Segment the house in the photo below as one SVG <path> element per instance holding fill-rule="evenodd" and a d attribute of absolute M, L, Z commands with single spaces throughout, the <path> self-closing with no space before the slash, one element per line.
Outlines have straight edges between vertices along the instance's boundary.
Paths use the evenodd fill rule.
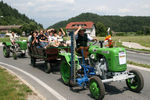
<path fill-rule="evenodd" d="M 86 22 L 71 22 L 67 24 L 66 29 L 67 34 L 68 33 L 72 31 L 74 31 L 79 27 L 77 26 L 81 26 L 85 29 L 86 29 L 85 33 L 89 34 L 90 36 L 95 37 L 96 35 L 96 31 L 94 23 L 90 21 Z"/>
<path fill-rule="evenodd" d="M 10 25 L 6 26 L 0 26 L 0 32 L 4 32 L 8 33 L 9 31 L 10 30 L 14 28 L 17 28 L 18 29 L 22 27 L 21 25 Z"/>

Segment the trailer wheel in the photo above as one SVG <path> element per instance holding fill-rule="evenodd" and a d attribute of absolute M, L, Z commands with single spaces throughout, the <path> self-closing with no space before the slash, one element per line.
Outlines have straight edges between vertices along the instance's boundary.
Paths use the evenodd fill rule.
<path fill-rule="evenodd" d="M 51 64 L 49 62 L 45 62 L 44 69 L 44 70 L 46 73 L 50 73 L 51 69 Z"/>
<path fill-rule="evenodd" d="M 32 57 L 31 58 L 31 64 L 34 68 L 35 67 L 36 61 L 36 59 Z"/>
<path fill-rule="evenodd" d="M 98 76 L 94 76 L 90 79 L 89 86 L 90 92 L 92 96 L 93 97 L 97 100 L 102 100 L 104 98 L 105 94 L 105 89 L 104 85 L 101 80 Z"/>
<path fill-rule="evenodd" d="M 3 48 L 3 53 L 4 57 L 8 58 L 10 55 L 10 51 L 9 47 L 5 46 Z"/>
<path fill-rule="evenodd" d="M 128 87 L 131 91 L 139 93 L 143 88 L 144 86 L 144 82 L 142 74 L 138 71 L 136 70 L 132 70 L 128 72 L 135 74 L 134 75 L 136 76 L 134 78 L 130 78 L 126 80 L 126 83 Z"/>
<path fill-rule="evenodd" d="M 67 62 L 63 60 L 63 62 L 62 60 L 60 67 L 61 65 L 60 69 L 61 77 L 64 83 L 64 84 L 69 85 L 70 79 L 70 66 L 66 63 Z"/>

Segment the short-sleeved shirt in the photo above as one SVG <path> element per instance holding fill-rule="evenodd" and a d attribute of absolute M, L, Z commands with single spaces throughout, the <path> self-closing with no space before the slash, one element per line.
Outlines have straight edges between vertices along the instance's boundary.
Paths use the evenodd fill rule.
<path fill-rule="evenodd" d="M 14 34 L 14 35 L 13 37 L 11 33 L 10 37 L 10 41 L 16 41 L 16 40 L 18 36 Z"/>
<path fill-rule="evenodd" d="M 48 39 L 49 43 L 51 41 L 53 41 L 53 37 L 55 36 L 49 36 Z"/>
<path fill-rule="evenodd" d="M 57 38 L 58 42 L 63 42 L 63 36 L 58 36 Z"/>
<path fill-rule="evenodd" d="M 43 35 L 39 35 L 38 38 L 38 40 L 46 40 L 47 38 Z"/>
<path fill-rule="evenodd" d="M 58 40 L 58 35 L 57 37 L 53 36 L 53 40 L 56 41 Z"/>

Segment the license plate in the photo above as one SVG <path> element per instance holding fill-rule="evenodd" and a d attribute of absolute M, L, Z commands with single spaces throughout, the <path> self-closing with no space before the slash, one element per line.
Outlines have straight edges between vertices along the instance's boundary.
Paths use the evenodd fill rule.
<path fill-rule="evenodd" d="M 126 64 L 126 53 L 124 52 L 120 52 L 119 55 L 119 63 L 120 65 L 125 64 Z"/>

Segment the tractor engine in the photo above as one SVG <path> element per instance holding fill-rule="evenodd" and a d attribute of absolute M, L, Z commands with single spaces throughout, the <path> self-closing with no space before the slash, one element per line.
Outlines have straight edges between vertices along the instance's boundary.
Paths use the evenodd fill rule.
<path fill-rule="evenodd" d="M 89 51 L 90 55 L 89 57 L 91 66 L 95 67 L 97 73 L 101 76 L 101 75 L 106 77 L 103 77 L 104 79 L 108 76 L 104 73 L 107 72 L 107 73 L 110 72 L 121 72 L 125 71 L 127 67 L 126 62 L 126 50 L 123 48 L 101 48 L 98 46 L 90 46 Z"/>

